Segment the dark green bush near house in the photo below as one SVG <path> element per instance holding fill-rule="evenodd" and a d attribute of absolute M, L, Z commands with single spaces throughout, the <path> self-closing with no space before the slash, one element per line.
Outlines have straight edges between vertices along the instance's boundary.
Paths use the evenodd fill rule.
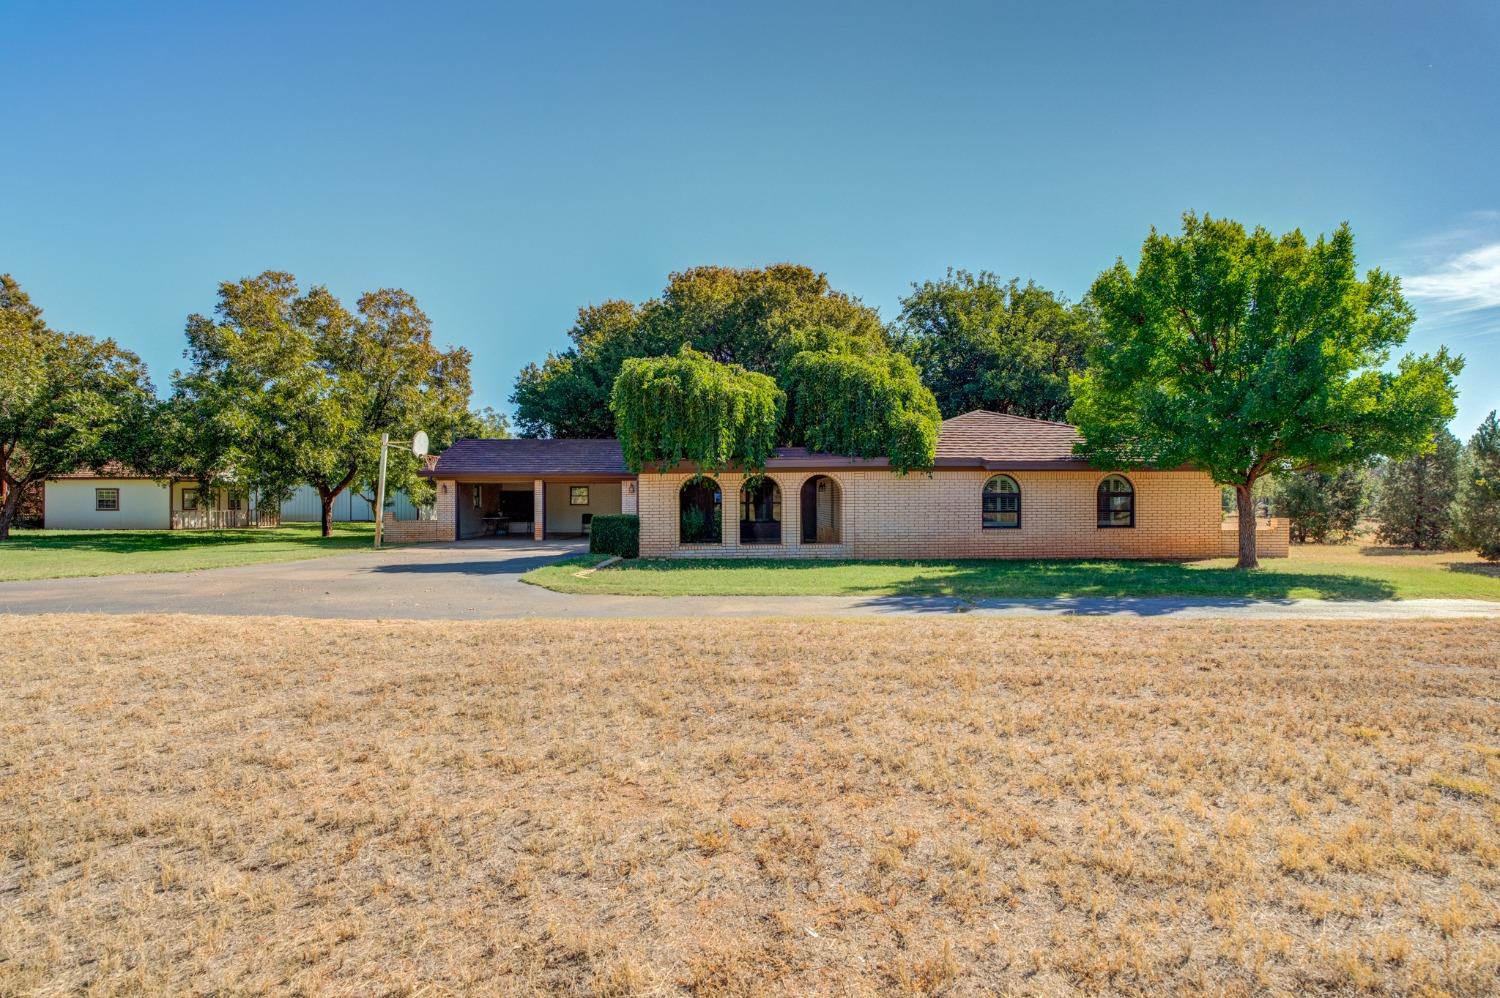
<path fill-rule="evenodd" d="M 595 516 L 590 527 L 590 552 L 600 554 L 613 555 L 625 558 L 637 558 L 639 553 L 639 519 L 637 515 L 622 514 Z"/>

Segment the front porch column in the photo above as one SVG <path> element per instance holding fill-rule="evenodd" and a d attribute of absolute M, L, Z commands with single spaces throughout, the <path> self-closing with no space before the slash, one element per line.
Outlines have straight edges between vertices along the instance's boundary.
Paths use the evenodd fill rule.
<path fill-rule="evenodd" d="M 724 548 L 734 550 L 740 548 L 740 495 L 744 479 L 743 475 L 725 473 L 718 478 L 721 491 L 721 543 Z"/>
<path fill-rule="evenodd" d="M 534 540 L 541 541 L 545 539 L 545 483 L 537 478 L 533 483 L 533 489 L 534 511 L 533 520 Z"/>

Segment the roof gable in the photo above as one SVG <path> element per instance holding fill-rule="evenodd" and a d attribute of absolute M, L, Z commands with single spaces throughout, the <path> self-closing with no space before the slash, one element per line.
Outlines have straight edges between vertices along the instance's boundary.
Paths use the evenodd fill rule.
<path fill-rule="evenodd" d="M 1088 463 L 1073 453 L 1073 447 L 1081 438 L 1076 428 L 1068 424 L 982 410 L 974 410 L 946 420 L 941 424 L 936 452 L 939 461 L 946 459 L 973 459 L 993 463 L 1067 462 Z"/>

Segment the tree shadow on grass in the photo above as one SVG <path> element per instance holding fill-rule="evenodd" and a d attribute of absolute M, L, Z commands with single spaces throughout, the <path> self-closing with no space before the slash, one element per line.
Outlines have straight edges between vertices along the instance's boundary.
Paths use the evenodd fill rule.
<path fill-rule="evenodd" d="M 1361 545 L 1358 550 L 1359 555 L 1374 557 L 1427 557 L 1451 552 L 1441 549 L 1426 548 L 1420 549 L 1410 547 L 1381 545 Z"/>
<path fill-rule="evenodd" d="M 189 530 L 112 530 L 65 532 L 16 532 L 3 547 L 8 550 L 63 554 L 82 553 L 121 555 L 190 551 L 211 548 L 234 547 L 273 543 L 322 548 L 349 547 L 369 543 L 370 532 L 336 529 L 333 538 L 323 538 L 317 524 L 308 524 L 304 530 L 300 527 L 263 529 Z"/>
<path fill-rule="evenodd" d="M 1342 573 L 1288 571 L 1269 568 L 1246 571 L 1173 562 L 1082 560 L 835 561 L 710 559 L 637 561 L 622 570 L 641 573 L 724 572 L 722 588 L 711 578 L 703 580 L 703 594 L 739 593 L 745 590 L 734 586 L 734 573 L 773 570 L 775 575 L 761 577 L 770 584 L 784 577 L 786 595 L 845 595 L 879 597 L 896 600 L 923 597 L 1044 600 L 1089 598 L 1196 597 L 1252 601 L 1310 598 L 1334 600 L 1379 600 L 1395 598 L 1396 588 L 1386 580 Z"/>
<path fill-rule="evenodd" d="M 1262 569 L 1247 571 L 1230 568 L 1209 568 L 1174 562 L 1093 561 L 1032 561 L 1024 562 L 948 562 L 929 575 L 917 574 L 908 582 L 870 588 L 900 595 L 923 592 L 972 598 L 1063 599 L 1091 598 L 1192 597 L 1258 601 L 1309 598 L 1332 600 L 1378 600 L 1395 598 L 1396 588 L 1384 580 L 1354 575 Z"/>
<path fill-rule="evenodd" d="M 1475 561 L 1473 562 L 1460 562 L 1450 563 L 1445 566 L 1449 571 L 1475 575 L 1500 580 L 1500 563 Z"/>

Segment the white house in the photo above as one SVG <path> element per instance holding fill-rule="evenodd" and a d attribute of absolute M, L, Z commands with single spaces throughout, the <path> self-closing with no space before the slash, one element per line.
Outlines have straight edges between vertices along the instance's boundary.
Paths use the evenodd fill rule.
<path fill-rule="evenodd" d="M 245 496 L 225 487 L 206 491 L 195 480 L 176 477 L 164 480 L 142 475 L 113 462 L 97 472 L 87 469 L 49 477 L 44 484 L 44 527 L 48 529 L 192 529 L 273 526 L 280 522 L 319 522 L 322 506 L 315 488 L 303 484 L 270 515 L 255 512 Z M 334 522 L 373 522 L 372 503 L 348 489 L 334 502 L 333 517 Z M 403 519 L 417 519 L 417 511 L 405 494 L 397 491 L 392 497 L 396 516 Z"/>
<path fill-rule="evenodd" d="M 162 480 L 143 475 L 113 462 L 98 471 L 87 469 L 49 477 L 44 484 L 44 526 L 48 529 L 178 529 L 196 527 L 249 525 L 250 514 L 245 497 L 226 488 L 205 491 L 195 480 L 176 478 Z"/>

